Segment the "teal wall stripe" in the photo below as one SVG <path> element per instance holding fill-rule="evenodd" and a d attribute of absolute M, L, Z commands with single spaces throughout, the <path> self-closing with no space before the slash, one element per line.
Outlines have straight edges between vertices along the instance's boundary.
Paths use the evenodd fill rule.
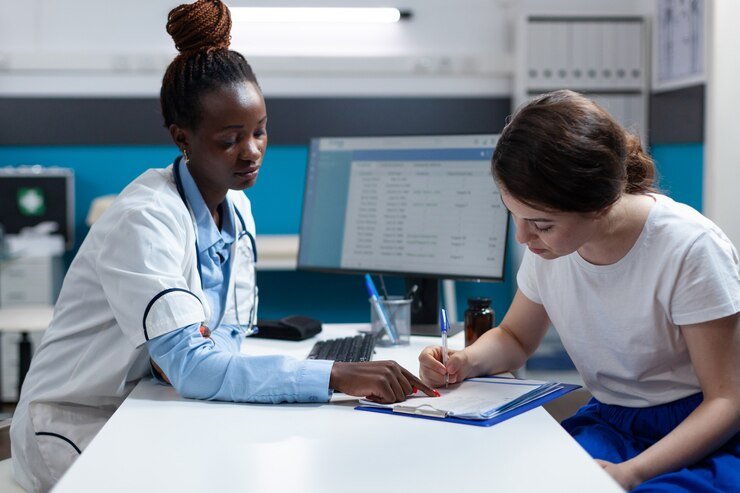
<path fill-rule="evenodd" d="M 87 231 L 84 221 L 93 197 L 120 192 L 131 180 L 150 167 L 163 167 L 170 163 L 177 152 L 175 146 L 158 146 L 118 146 L 0 147 L 0 166 L 34 164 L 72 168 L 75 173 L 76 201 L 75 219 L 78 246 Z M 300 272 L 262 272 L 260 276 L 262 317 L 273 318 L 299 313 L 312 316 L 330 322 L 350 321 L 361 322 L 369 320 L 369 311 L 361 276 Z M 247 192 L 252 202 L 259 234 L 297 234 L 299 230 L 301 206 L 303 197 L 307 148 L 303 146 L 272 146 L 268 150 L 257 186 Z M 686 203 L 701 211 L 702 201 L 703 144 L 664 144 L 652 146 L 651 151 L 658 167 L 661 189 L 676 200 Z M 509 257 L 503 283 L 483 283 L 461 282 L 457 284 L 458 312 L 461 318 L 469 296 L 489 296 L 499 322 L 511 303 L 515 269 Z M 400 280 L 389 279 L 389 289 L 395 293 L 404 291 Z"/>
<path fill-rule="evenodd" d="M 700 212 L 702 211 L 703 189 L 703 157 L 704 147 L 703 143 L 688 143 L 686 144 L 654 144 L 650 150 L 655 161 L 659 176 L 659 187 L 661 191 L 675 200 L 691 206 Z"/>
<path fill-rule="evenodd" d="M 39 165 L 66 167 L 74 170 L 76 195 L 75 200 L 76 251 L 88 230 L 85 221 L 92 200 L 98 196 L 118 193 L 137 176 L 149 168 L 167 166 L 178 153 L 176 146 L 44 146 L 0 147 L 0 166 Z M 261 300 L 260 316 L 264 318 L 278 318 L 292 314 L 304 314 L 329 322 L 368 322 L 370 317 L 366 291 L 361 276 L 323 273 L 263 271 L 259 275 Z M 262 171 L 255 187 L 247 191 L 252 203 L 258 234 L 298 234 L 304 188 L 306 163 L 308 148 L 303 146 L 271 146 L 267 151 Z M 461 317 L 467 296 L 490 296 L 498 317 L 503 315 L 511 300 L 511 262 L 509 262 L 506 283 L 458 283 L 458 309 Z M 395 295 L 404 292 L 401 278 L 386 278 L 389 291 Z"/>

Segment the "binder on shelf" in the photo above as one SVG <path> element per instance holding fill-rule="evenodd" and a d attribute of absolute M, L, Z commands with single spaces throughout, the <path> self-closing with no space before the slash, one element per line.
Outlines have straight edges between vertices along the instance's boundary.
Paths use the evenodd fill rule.
<path fill-rule="evenodd" d="M 444 421 L 471 425 L 488 427 L 530 410 L 580 387 L 575 385 L 534 380 L 525 380 L 503 376 L 491 376 L 468 379 L 447 389 L 438 389 L 442 397 L 412 396 L 403 402 L 392 404 L 381 404 L 363 400 L 356 409 L 360 410 Z"/>
<path fill-rule="evenodd" d="M 570 46 L 570 29 L 568 23 L 562 22 L 554 22 L 550 24 L 549 57 L 551 61 L 552 71 L 552 77 L 550 83 L 550 88 L 555 89 L 560 89 L 570 86 L 569 67 L 570 63 L 569 61 L 571 49 Z"/>
<path fill-rule="evenodd" d="M 544 77 L 543 72 L 545 66 L 546 54 L 542 47 L 546 41 L 544 36 L 545 28 L 545 24 L 537 22 L 528 24 L 528 38 L 527 45 L 528 49 L 527 66 L 527 78 L 529 87 L 542 87 Z"/>
<path fill-rule="evenodd" d="M 592 64 L 590 56 L 591 42 L 589 37 L 590 33 L 587 22 L 570 22 L 570 27 L 572 32 L 571 43 L 570 66 L 570 87 L 581 91 L 591 87 L 589 82 L 588 71 Z"/>
<path fill-rule="evenodd" d="M 642 23 L 638 22 L 628 24 L 626 28 L 625 43 L 625 48 L 627 51 L 627 58 L 625 66 L 627 82 L 626 87 L 634 89 L 642 89 L 644 80 L 644 74 L 642 69 L 644 53 L 642 49 L 643 43 L 643 33 L 644 31 Z"/>

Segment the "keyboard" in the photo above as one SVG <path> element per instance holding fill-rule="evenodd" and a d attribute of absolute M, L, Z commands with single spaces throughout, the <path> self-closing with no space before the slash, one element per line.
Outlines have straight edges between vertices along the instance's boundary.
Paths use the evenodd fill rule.
<path fill-rule="evenodd" d="M 331 360 L 341 362 L 363 362 L 371 360 L 375 345 L 376 338 L 368 332 L 354 336 L 317 341 L 306 359 Z"/>

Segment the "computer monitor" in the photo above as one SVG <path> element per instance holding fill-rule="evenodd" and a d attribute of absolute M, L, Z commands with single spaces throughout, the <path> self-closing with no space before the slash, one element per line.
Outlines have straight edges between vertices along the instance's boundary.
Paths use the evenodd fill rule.
<path fill-rule="evenodd" d="M 74 244 L 74 187 L 72 170 L 65 168 L 33 166 L 6 167 L 0 169 L 0 222 L 6 235 L 17 235 L 23 228 L 35 226 L 43 222 L 56 223 L 55 234 L 63 235 L 66 249 L 71 249 Z"/>
<path fill-rule="evenodd" d="M 303 205 L 298 262 L 298 269 L 334 272 L 387 274 L 405 276 L 407 285 L 421 286 L 412 316 L 412 333 L 438 333 L 439 279 L 503 281 L 508 231 L 508 215 L 491 175 L 490 163 L 497 135 L 457 135 L 452 136 L 419 136 L 320 138 L 311 140 Z"/>

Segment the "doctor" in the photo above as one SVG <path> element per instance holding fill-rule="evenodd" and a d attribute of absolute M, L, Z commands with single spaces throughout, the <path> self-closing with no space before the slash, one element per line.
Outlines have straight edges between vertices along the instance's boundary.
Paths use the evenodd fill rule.
<path fill-rule="evenodd" d="M 149 170 L 128 185 L 88 234 L 68 272 L 50 326 L 34 358 L 23 388 L 11 429 L 13 464 L 17 481 L 28 491 L 48 491 L 91 441 L 140 379 L 153 375 L 171 384 L 182 396 L 191 398 L 263 403 L 328 401 L 333 390 L 386 402 L 402 401 L 416 387 L 433 396 L 432 390 L 395 362 L 344 363 L 295 359 L 279 356 L 255 357 L 239 354 L 241 340 L 252 331 L 259 297 L 255 283 L 255 227 L 248 198 L 241 191 L 255 185 L 267 144 L 265 103 L 252 69 L 240 53 L 228 50 L 231 23 L 227 7 L 219 1 L 200 1 L 172 9 L 166 26 L 180 52 L 167 69 L 160 92 L 164 123 L 183 155 L 167 168 Z"/>

